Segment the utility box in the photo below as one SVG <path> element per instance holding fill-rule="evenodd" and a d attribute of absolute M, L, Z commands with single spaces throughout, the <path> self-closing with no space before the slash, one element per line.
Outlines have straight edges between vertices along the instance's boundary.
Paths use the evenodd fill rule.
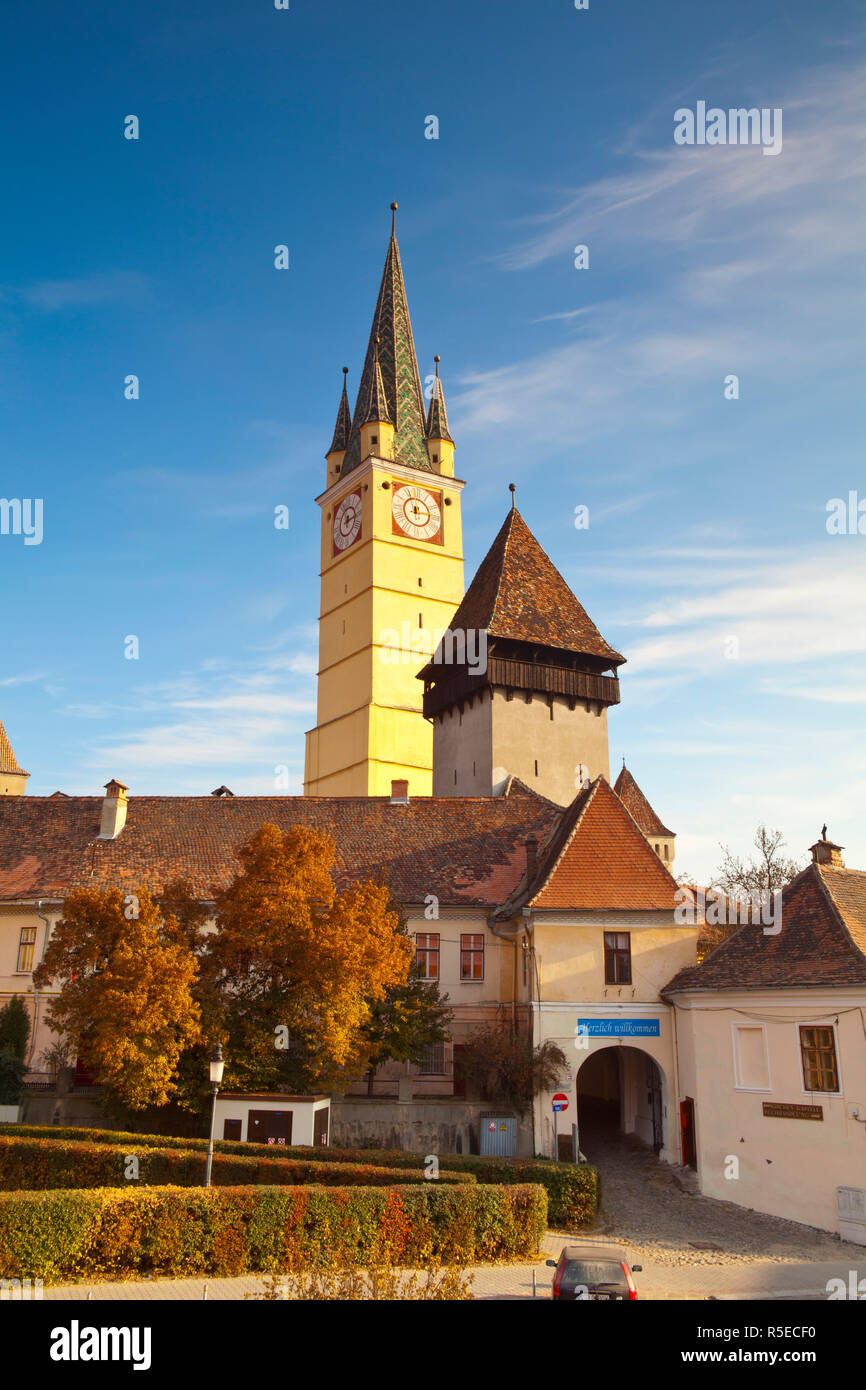
<path fill-rule="evenodd" d="M 277 1093 L 222 1093 L 217 1096 L 215 1138 L 239 1142 L 262 1143 L 281 1147 L 298 1146 L 327 1146 L 329 1141 L 330 1097 L 321 1095 L 309 1096 L 296 1096 Z"/>
<path fill-rule="evenodd" d="M 480 1120 L 480 1150 L 481 1156 L 511 1157 L 516 1155 L 517 1147 L 517 1121 L 514 1117 L 490 1115 L 481 1115 Z"/>
<path fill-rule="evenodd" d="M 840 1239 L 866 1246 L 866 1189 L 841 1186 L 837 1189 L 837 1209 Z"/>

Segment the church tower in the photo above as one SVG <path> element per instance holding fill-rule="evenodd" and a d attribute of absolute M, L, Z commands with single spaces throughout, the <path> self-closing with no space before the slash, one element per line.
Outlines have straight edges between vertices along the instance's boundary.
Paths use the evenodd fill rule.
<path fill-rule="evenodd" d="M 424 684 L 423 710 L 434 726 L 434 796 L 485 796 L 498 795 L 510 774 L 560 805 L 570 804 L 583 783 L 600 775 L 609 778 L 607 708 L 619 702 L 617 667 L 626 660 L 606 642 L 513 505 L 511 511 L 471 583 L 436 654 L 419 675 Z"/>
<path fill-rule="evenodd" d="M 0 795 L 24 795 L 26 790 L 26 782 L 29 774 L 22 769 L 18 763 L 2 722 L 0 722 Z"/>
<path fill-rule="evenodd" d="M 392 203 L 392 229 L 354 411 L 350 413 L 345 377 L 327 463 L 325 490 L 316 500 L 321 509 L 321 580 L 317 724 L 306 736 L 305 795 L 352 796 L 389 795 L 394 780 L 408 782 L 409 795 L 432 794 L 433 732 L 423 715 L 421 688 L 416 678 L 449 623 L 463 595 L 461 500 L 463 482 L 454 477 L 454 445 L 448 424 L 437 356 L 429 410 L 425 408 L 396 235 Z"/>

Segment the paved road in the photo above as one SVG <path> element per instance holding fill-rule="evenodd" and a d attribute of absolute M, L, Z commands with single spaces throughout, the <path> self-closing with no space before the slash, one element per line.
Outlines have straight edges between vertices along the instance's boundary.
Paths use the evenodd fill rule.
<path fill-rule="evenodd" d="M 753 1260 L 742 1263 L 666 1265 L 644 1257 L 643 1273 L 635 1277 L 641 1299 L 647 1300 L 735 1300 L 826 1299 L 828 1279 L 842 1278 L 848 1286 L 850 1269 L 858 1269 L 858 1278 L 866 1279 L 866 1250 L 861 1251 L 858 1265 L 848 1260 Z M 266 1288 L 261 1278 L 252 1275 L 228 1279 L 153 1280 L 134 1282 L 58 1286 L 44 1290 L 45 1300 L 137 1301 L 141 1300 L 202 1301 L 206 1283 L 208 1300 L 237 1300 Z M 544 1264 L 545 1257 L 557 1255 L 567 1236 L 549 1231 L 543 1242 L 543 1252 L 535 1263 L 474 1267 L 472 1295 L 479 1300 L 520 1300 L 533 1298 L 533 1277 L 535 1273 L 535 1296 L 540 1299 L 549 1298 L 552 1273 Z"/>

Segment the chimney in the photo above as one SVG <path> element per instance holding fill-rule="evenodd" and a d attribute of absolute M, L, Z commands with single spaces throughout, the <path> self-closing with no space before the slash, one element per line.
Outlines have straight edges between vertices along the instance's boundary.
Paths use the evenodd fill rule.
<path fill-rule="evenodd" d="M 537 867 L 538 839 L 534 833 L 530 833 L 525 842 L 527 871 L 527 883 L 531 882 L 535 875 Z"/>
<path fill-rule="evenodd" d="M 844 868 L 844 863 L 841 856 L 842 847 L 832 842 L 827 839 L 827 828 L 826 823 L 822 829 L 822 838 L 810 847 L 813 863 L 838 868 Z"/>
<path fill-rule="evenodd" d="M 391 785 L 391 791 L 390 804 L 409 804 L 409 785 L 408 780 L 392 780 Z"/>
<path fill-rule="evenodd" d="M 127 814 L 127 787 L 114 778 L 105 785 L 106 794 L 103 802 L 100 829 L 98 839 L 114 839 L 120 834 L 126 822 Z"/>

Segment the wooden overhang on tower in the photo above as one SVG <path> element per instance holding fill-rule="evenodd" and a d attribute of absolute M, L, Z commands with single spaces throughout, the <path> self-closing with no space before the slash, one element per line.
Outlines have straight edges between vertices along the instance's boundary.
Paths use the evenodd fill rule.
<path fill-rule="evenodd" d="M 617 668 L 626 658 L 608 645 L 515 508 L 513 508 L 477 572 L 434 657 L 418 675 L 424 684 L 423 713 L 430 719 L 453 707 L 469 703 L 486 688 L 503 688 L 508 699 L 515 695 L 564 697 L 571 709 L 578 705 L 606 707 L 620 702 Z M 479 651 L 479 632 L 486 632 L 486 665 L 470 656 Z"/>

